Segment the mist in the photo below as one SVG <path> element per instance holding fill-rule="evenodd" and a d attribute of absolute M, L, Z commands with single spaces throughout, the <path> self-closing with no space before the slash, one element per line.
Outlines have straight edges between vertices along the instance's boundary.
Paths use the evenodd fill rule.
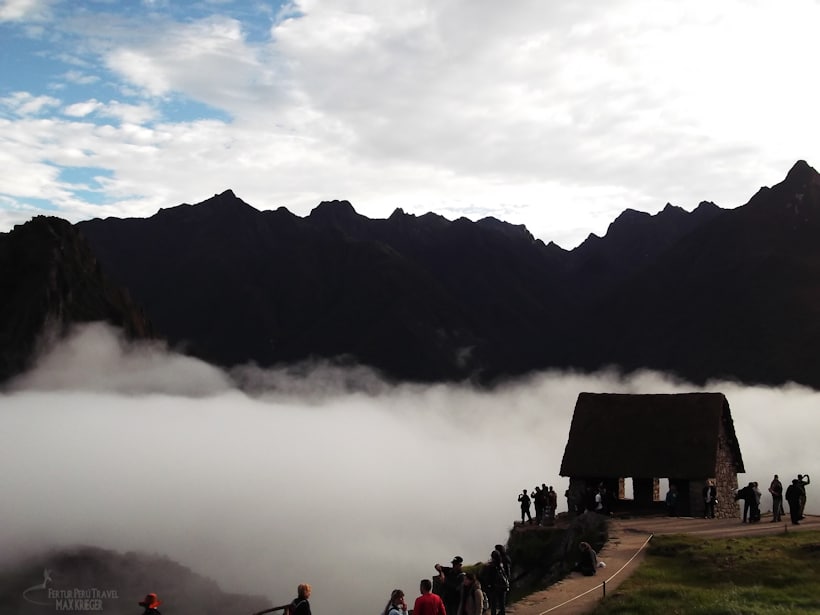
<path fill-rule="evenodd" d="M 562 495 L 568 481 L 558 476 L 576 398 L 581 391 L 644 393 L 716 391 L 727 395 L 747 472 L 738 481 L 758 480 L 765 489 L 775 472 L 786 482 L 799 473 L 813 474 L 814 441 L 820 429 L 819 393 L 797 386 L 766 388 L 717 381 L 700 388 L 651 371 L 624 377 L 614 371 L 592 375 L 545 372 L 485 392 L 467 385 L 393 385 L 366 368 L 339 368 L 326 364 L 266 370 L 252 367 L 226 372 L 153 343 L 127 344 L 114 329 L 98 324 L 78 328 L 72 337 L 43 356 L 35 369 L 14 381 L 0 398 L 0 427 L 5 441 L 0 453 L 0 508 L 3 563 L 48 547 L 79 544 L 163 554 L 217 581 L 224 591 L 266 595 L 276 605 L 293 599 L 299 582 L 312 584 L 314 612 L 378 612 L 396 586 L 415 599 L 420 579 L 434 574 L 433 565 L 460 555 L 469 563 L 487 560 L 494 544 L 504 541 L 518 513 L 517 493 L 545 482 Z M 810 485 L 807 510 L 818 510 Z"/>

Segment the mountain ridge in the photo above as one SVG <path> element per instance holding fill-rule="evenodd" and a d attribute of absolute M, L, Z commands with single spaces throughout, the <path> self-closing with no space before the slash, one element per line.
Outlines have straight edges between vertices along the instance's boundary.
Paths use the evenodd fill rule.
<path fill-rule="evenodd" d="M 820 387 L 805 345 L 820 342 L 818 293 L 810 282 L 820 270 L 820 248 L 815 240 L 820 228 L 820 177 L 805 161 L 798 161 L 779 184 L 759 190 L 746 205 L 728 211 L 704 200 L 691 213 L 669 204 L 655 215 L 627 209 L 612 222 L 603 237 L 593 236 L 571 251 L 533 237 L 525 227 L 490 218 L 449 220 L 433 212 L 417 216 L 397 209 L 386 219 L 367 219 L 346 200 L 324 201 L 302 218 L 285 209 L 257 210 L 228 189 L 197 205 L 181 204 L 144 219 L 99 218 L 75 224 L 110 279 L 128 291 L 172 345 L 213 363 L 228 366 L 251 362 L 264 366 L 320 359 L 362 362 L 397 380 L 426 381 L 469 380 L 487 383 L 545 368 L 592 369 L 615 365 L 625 369 L 661 369 L 694 381 L 728 377 L 764 383 L 798 382 Z M 771 307 L 780 297 L 782 318 L 771 318 Z M 790 360 L 789 344 L 795 347 L 802 366 Z"/>

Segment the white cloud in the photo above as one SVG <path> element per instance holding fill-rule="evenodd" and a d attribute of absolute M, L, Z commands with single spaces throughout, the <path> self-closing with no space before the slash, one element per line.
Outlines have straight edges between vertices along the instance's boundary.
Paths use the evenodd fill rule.
<path fill-rule="evenodd" d="M 215 107 L 233 111 L 236 105 L 271 103 L 273 73 L 270 67 L 263 65 L 259 57 L 260 52 L 246 43 L 240 23 L 233 19 L 214 17 L 187 24 L 165 23 L 154 32 L 141 31 L 139 39 L 130 44 L 113 49 L 106 57 L 106 64 L 130 83 L 144 89 L 149 96 L 163 96 L 175 91 Z"/>
<path fill-rule="evenodd" d="M 0 0 L 0 22 L 7 21 L 39 20 L 47 17 L 49 13 L 49 9 L 55 0 Z"/>
<path fill-rule="evenodd" d="M 778 5 L 730 1 L 717 5 L 629 0 L 566 5 L 528 0 L 509 6 L 487 1 L 402 1 L 389 4 L 346 0 L 335 2 L 305 1 L 273 17 L 269 40 L 249 36 L 250 25 L 224 13 L 177 23 L 159 5 L 138 22 L 122 14 L 78 13 L 59 25 L 82 42 L 71 57 L 83 66 L 84 87 L 118 87 L 120 100 L 96 111 L 129 124 L 153 124 L 178 102 L 194 101 L 220 111 L 231 120 L 151 125 L 138 140 L 134 131 L 110 127 L 93 131 L 86 150 L 109 165 L 114 177 L 105 187 L 112 203 L 126 193 L 122 215 L 134 215 L 134 205 L 146 212 L 231 188 L 257 207 L 284 205 L 302 215 L 323 199 L 346 198 L 365 214 L 385 218 L 397 205 L 414 212 L 435 210 L 455 217 L 475 212 L 525 224 L 539 237 L 571 247 L 592 231 L 600 232 L 626 207 L 655 212 L 668 202 L 690 209 L 706 198 L 726 207 L 741 205 L 761 186 L 778 182 L 797 158 L 820 159 L 820 147 L 805 128 L 820 100 L 820 91 L 812 86 L 810 60 L 820 52 L 820 41 L 808 30 L 820 14 L 816 2 L 797 0 L 787 11 Z M 29 157 L 44 156 L 72 130 L 56 121 L 54 135 L 33 147 Z M 70 101 L 72 110 L 87 111 L 87 100 L 109 101 L 101 91 Z M 32 91 L 29 112 L 51 110 L 53 105 Z M 110 74 L 91 70 L 102 62 L 120 81 L 112 84 Z"/>
<path fill-rule="evenodd" d="M 81 85 L 88 85 L 96 83 L 100 81 L 99 75 L 91 75 L 78 70 L 70 70 L 63 75 L 64 79 L 69 82 Z"/>
<path fill-rule="evenodd" d="M 64 109 L 64 114 L 71 117 L 81 118 L 93 113 L 98 110 L 103 106 L 100 102 L 94 99 L 82 102 L 71 104 Z"/>
<path fill-rule="evenodd" d="M 21 546 L 32 548 L 81 542 L 120 550 L 155 550 L 217 580 L 225 590 L 267 594 L 277 605 L 292 594 L 298 582 L 312 582 L 316 611 L 375 612 L 393 586 L 414 593 L 419 578 L 431 575 L 433 564 L 460 554 L 470 563 L 487 559 L 492 545 L 504 541 L 518 510 L 515 498 L 520 489 L 545 482 L 563 494 L 567 480 L 557 477 L 577 395 L 582 392 L 672 393 L 700 389 L 649 371 L 625 379 L 614 373 L 590 375 L 547 372 L 483 392 L 466 386 L 394 386 L 378 382 L 368 370 L 251 370 L 245 374 L 266 386 L 252 397 L 233 388 L 225 374 L 198 361 L 165 352 L 160 345 L 128 345 L 108 329 L 97 325 L 81 329 L 74 338 L 44 357 L 39 366 L 2 397 L 0 463 L 11 470 L 0 475 L 1 536 L 7 557 Z M 798 387 L 774 389 L 716 382 L 703 389 L 727 394 L 747 471 L 744 480 L 766 481 L 774 472 L 786 477 L 812 471 L 820 415 L 816 411 L 819 393 Z M 366 567 L 366 575 L 337 574 L 351 566 Z M 810 510 L 817 511 L 817 499 L 809 497 Z"/>
<path fill-rule="evenodd" d="M 15 92 L 8 96 L 0 99 L 0 104 L 19 116 L 28 116 L 41 114 L 50 107 L 55 107 L 59 105 L 60 101 L 54 97 L 41 95 L 39 96 L 33 95 L 27 92 Z"/>

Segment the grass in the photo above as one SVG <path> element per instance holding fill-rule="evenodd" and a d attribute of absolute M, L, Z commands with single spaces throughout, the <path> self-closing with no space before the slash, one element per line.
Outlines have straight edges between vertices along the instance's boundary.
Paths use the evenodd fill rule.
<path fill-rule="evenodd" d="M 772 536 L 710 539 L 681 535 L 654 537 L 650 545 L 646 559 L 636 572 L 594 610 L 593 615 L 627 614 L 631 615 L 680 614 L 713 615 L 768 615 L 820 613 L 820 532 L 794 532 Z"/>

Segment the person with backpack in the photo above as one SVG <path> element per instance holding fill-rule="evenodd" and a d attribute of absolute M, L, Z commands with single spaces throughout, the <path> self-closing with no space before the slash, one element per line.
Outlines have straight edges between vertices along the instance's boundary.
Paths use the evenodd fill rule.
<path fill-rule="evenodd" d="M 407 615 L 407 605 L 405 601 L 405 593 L 400 589 L 394 589 L 391 593 L 390 599 L 384 609 L 382 615 Z"/>
<path fill-rule="evenodd" d="M 484 601 L 482 588 L 480 582 L 473 573 L 465 573 L 464 578 L 460 601 L 456 613 L 458 615 L 482 615 Z"/>
<path fill-rule="evenodd" d="M 290 612 L 286 611 L 287 615 L 311 615 L 309 600 L 311 593 L 311 586 L 308 584 L 299 584 L 297 590 L 297 597 L 292 602 Z"/>
<path fill-rule="evenodd" d="M 511 587 L 513 583 L 513 578 L 511 569 L 512 565 L 512 561 L 504 545 L 500 544 L 494 545 L 494 550 L 498 552 L 500 556 L 503 569 L 503 571 L 510 586 Z"/>
<path fill-rule="evenodd" d="M 488 597 L 489 607 L 492 615 L 505 615 L 506 611 L 506 597 L 509 590 L 509 578 L 505 572 L 505 567 L 500 553 L 495 549 L 491 554 L 491 560 L 482 568 L 481 575 L 481 584 Z"/>

